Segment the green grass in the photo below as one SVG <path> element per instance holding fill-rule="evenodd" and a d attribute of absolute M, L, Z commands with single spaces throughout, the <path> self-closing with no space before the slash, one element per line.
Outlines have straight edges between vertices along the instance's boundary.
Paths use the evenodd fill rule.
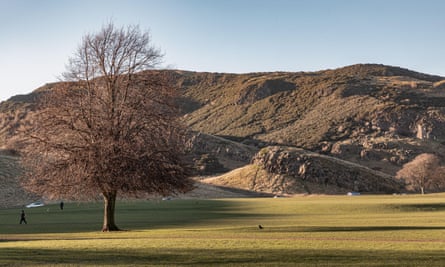
<path fill-rule="evenodd" d="M 64 212 L 59 210 L 57 204 L 27 210 L 28 225 L 18 225 L 20 209 L 0 209 L 0 266 L 109 266 L 113 265 L 128 266 L 443 266 L 445 259 L 445 194 L 421 196 L 315 196 L 272 199 L 175 200 L 169 201 L 121 201 L 117 207 L 117 224 L 128 231 L 112 233 L 101 233 L 102 208 L 101 203 L 66 203 Z M 257 224 L 263 225 L 264 229 L 258 229 Z"/>

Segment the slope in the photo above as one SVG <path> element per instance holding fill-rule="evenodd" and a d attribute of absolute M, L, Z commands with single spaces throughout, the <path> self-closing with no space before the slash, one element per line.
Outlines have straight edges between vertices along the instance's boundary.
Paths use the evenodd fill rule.
<path fill-rule="evenodd" d="M 21 170 L 18 163 L 18 158 L 15 154 L 8 151 L 0 151 L 0 200 L 0 207 L 4 208 L 5 207 L 18 206 L 26 204 L 35 199 L 35 196 L 31 195 L 27 193 L 21 188 L 18 180 Z"/>
<path fill-rule="evenodd" d="M 193 108 L 189 108 L 184 118 L 186 123 L 194 130 L 260 146 L 275 144 L 294 146 L 352 161 L 393 174 L 404 164 L 421 152 L 435 152 L 443 155 L 443 150 L 439 144 L 445 140 L 445 97 L 445 89 L 442 77 L 423 74 L 396 67 L 369 64 L 367 65 L 355 65 L 339 69 L 308 73 L 257 73 L 236 75 L 232 74 L 191 73 L 175 72 L 177 84 L 182 89 L 184 97 L 193 100 Z"/>
<path fill-rule="evenodd" d="M 302 193 L 306 194 L 319 193 L 323 194 L 343 193 L 354 191 L 373 193 L 398 193 L 404 190 L 403 183 L 386 174 L 365 167 L 360 165 L 328 156 L 292 147 L 275 146 L 264 148 L 255 156 L 251 164 L 222 175 L 205 179 L 201 182 L 215 185 L 239 188 L 256 192 L 271 193 L 279 195 L 290 195 Z"/>

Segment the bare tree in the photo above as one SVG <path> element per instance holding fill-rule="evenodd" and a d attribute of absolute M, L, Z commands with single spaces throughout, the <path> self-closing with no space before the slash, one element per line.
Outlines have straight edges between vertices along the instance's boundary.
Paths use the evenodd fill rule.
<path fill-rule="evenodd" d="M 117 196 L 140 196 L 144 194 L 168 195 L 189 190 L 193 184 L 187 177 L 188 171 L 181 158 L 185 133 L 185 129 L 178 120 L 178 112 L 174 103 L 176 92 L 163 71 L 148 70 L 157 64 L 162 57 L 161 53 L 150 44 L 150 35 L 146 32 L 141 32 L 138 26 L 131 26 L 127 28 L 116 28 L 111 22 L 95 34 L 87 34 L 83 39 L 77 51 L 70 60 L 65 75 L 68 81 L 60 84 L 42 97 L 39 108 L 31 125 L 25 132 L 26 149 L 23 154 L 23 162 L 27 170 L 23 183 L 26 189 L 36 193 L 42 194 L 51 199 L 94 199 L 101 195 L 104 201 L 104 216 L 102 230 L 107 231 L 119 230 L 115 222 L 115 206 Z"/>
<path fill-rule="evenodd" d="M 434 178 L 431 183 L 430 185 L 431 189 L 435 191 L 436 192 L 443 192 L 445 189 L 445 166 L 440 166 L 436 168 L 436 169 L 432 174 Z"/>
<path fill-rule="evenodd" d="M 414 158 L 411 162 L 406 163 L 400 171 L 398 171 L 396 177 L 404 179 L 412 189 L 416 190 L 420 190 L 421 194 L 425 194 L 425 189 L 432 189 L 438 185 L 442 184 L 441 181 L 442 180 L 441 176 L 437 176 L 438 172 L 440 160 L 436 155 L 427 153 L 423 153 Z"/>

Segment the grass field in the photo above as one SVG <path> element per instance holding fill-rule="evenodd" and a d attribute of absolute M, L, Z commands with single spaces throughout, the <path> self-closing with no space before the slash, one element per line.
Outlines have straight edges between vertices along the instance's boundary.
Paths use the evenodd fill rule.
<path fill-rule="evenodd" d="M 20 209 L 0 209 L 0 266 L 173 266 L 445 266 L 445 194 L 421 196 L 312 196 L 289 198 L 147 201 L 121 201 L 117 207 L 117 224 L 128 231 L 105 233 L 100 232 L 102 216 L 101 203 L 65 203 L 65 210 L 60 211 L 57 205 L 26 209 L 28 225 L 18 225 Z M 258 229 L 260 223 L 265 229 Z"/>

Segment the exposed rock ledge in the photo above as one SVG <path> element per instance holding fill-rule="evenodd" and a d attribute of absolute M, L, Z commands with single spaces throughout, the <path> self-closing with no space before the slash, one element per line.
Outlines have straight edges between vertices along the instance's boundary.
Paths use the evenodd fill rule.
<path fill-rule="evenodd" d="M 279 175 L 284 175 L 291 179 L 295 180 L 301 183 L 315 184 L 326 187 L 333 186 L 349 191 L 354 191 L 372 193 L 393 193 L 403 191 L 403 184 L 391 176 L 354 163 L 292 147 L 284 147 L 274 146 L 265 148 L 258 152 L 253 159 L 253 163 L 269 173 Z M 311 194 L 311 188 L 306 186 L 306 191 Z"/>

